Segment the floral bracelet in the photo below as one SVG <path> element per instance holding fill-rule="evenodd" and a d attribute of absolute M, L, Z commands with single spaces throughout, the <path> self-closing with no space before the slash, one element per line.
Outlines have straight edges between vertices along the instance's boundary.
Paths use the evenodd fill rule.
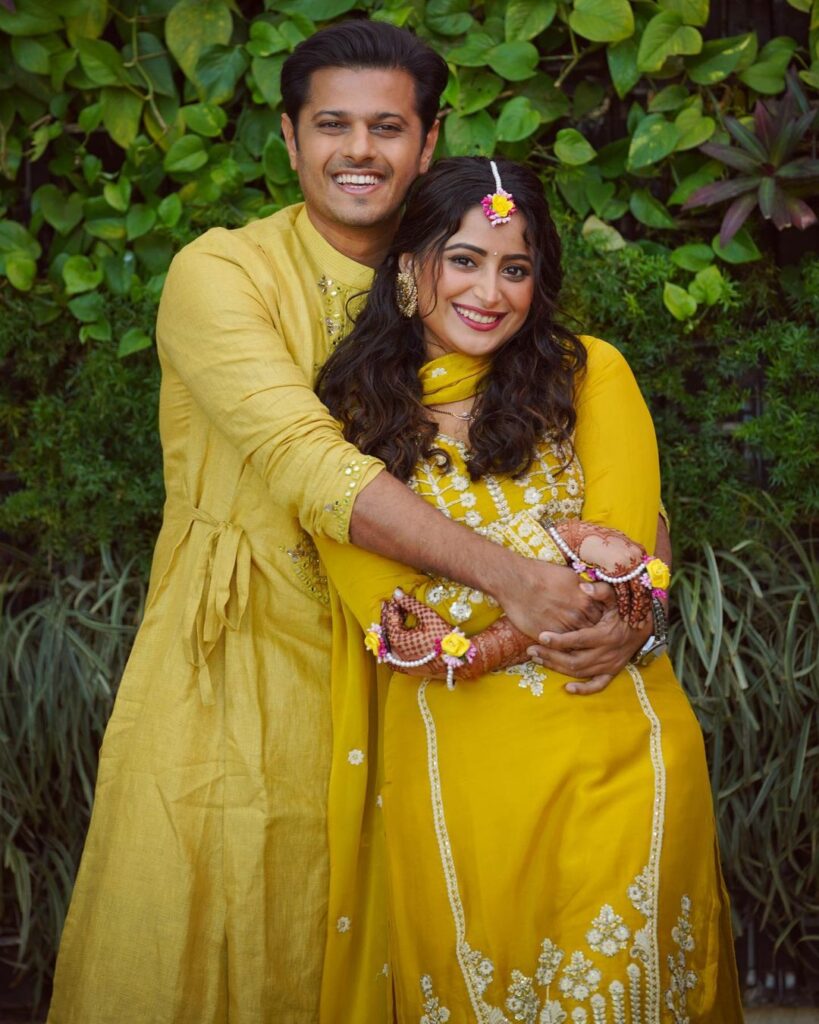
<path fill-rule="evenodd" d="M 668 596 L 668 589 L 670 582 L 670 570 L 667 564 L 657 556 L 644 555 L 636 567 L 628 573 L 618 577 L 608 575 L 598 568 L 586 564 L 569 546 L 563 539 L 555 527 L 548 527 L 548 531 L 553 541 L 569 561 L 571 568 L 586 579 L 605 582 L 613 585 L 626 583 L 635 580 L 651 591 L 652 596 L 665 600 Z"/>
<path fill-rule="evenodd" d="M 433 649 L 421 658 L 407 661 L 396 658 L 388 649 L 383 628 L 379 623 L 372 623 L 365 635 L 364 645 L 377 659 L 378 663 L 387 663 L 399 668 L 414 668 L 423 666 L 440 657 L 447 666 L 446 684 L 448 689 L 454 689 L 455 683 L 454 673 L 456 669 L 473 662 L 478 652 L 477 647 L 457 626 L 449 633 L 438 639 L 434 643 Z"/>

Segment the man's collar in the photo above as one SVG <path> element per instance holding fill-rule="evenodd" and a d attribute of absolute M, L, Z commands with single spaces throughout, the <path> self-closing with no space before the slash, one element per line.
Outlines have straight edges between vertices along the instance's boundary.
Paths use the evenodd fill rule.
<path fill-rule="evenodd" d="M 304 204 L 296 217 L 295 229 L 304 245 L 314 258 L 323 275 L 353 289 L 367 290 L 371 284 L 373 271 L 368 267 L 349 258 L 334 248 L 316 229 L 310 220 Z"/>

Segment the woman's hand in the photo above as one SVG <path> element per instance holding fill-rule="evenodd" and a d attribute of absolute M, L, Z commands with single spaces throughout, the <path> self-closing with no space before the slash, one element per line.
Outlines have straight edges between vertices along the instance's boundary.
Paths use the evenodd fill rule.
<path fill-rule="evenodd" d="M 381 623 L 388 646 L 393 655 L 403 661 L 419 660 L 434 650 L 438 641 L 451 632 L 453 627 L 432 609 L 410 596 L 397 591 L 392 600 L 383 604 Z M 507 617 L 501 617 L 485 630 L 470 638 L 477 651 L 473 661 L 455 669 L 455 679 L 473 679 L 495 669 L 504 668 L 530 660 L 526 650 L 532 642 L 532 638 L 518 630 Z M 439 656 L 422 666 L 400 670 L 406 674 L 437 678 L 446 676 L 448 668 Z M 411 614 L 417 624 L 407 628 L 406 620 Z"/>
<path fill-rule="evenodd" d="M 552 525 L 571 551 L 578 556 L 581 562 L 610 576 L 618 577 L 626 575 L 641 567 L 646 553 L 643 547 L 618 530 L 589 522 L 571 519 L 558 521 Z M 632 629 L 639 629 L 651 613 L 651 595 L 638 576 L 627 582 L 614 584 L 618 612 Z"/>

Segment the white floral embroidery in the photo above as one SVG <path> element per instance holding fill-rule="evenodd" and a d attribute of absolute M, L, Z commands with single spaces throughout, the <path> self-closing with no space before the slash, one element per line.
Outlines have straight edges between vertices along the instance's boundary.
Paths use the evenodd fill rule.
<path fill-rule="evenodd" d="M 364 762 L 365 758 L 364 752 L 360 749 L 354 748 L 348 752 L 347 759 L 350 765 L 356 766 L 360 765 Z"/>
<path fill-rule="evenodd" d="M 469 478 L 462 474 L 456 473 L 451 476 L 449 482 L 454 489 L 458 491 L 463 491 L 469 488 L 470 482 Z"/>
<path fill-rule="evenodd" d="M 390 968 L 388 963 L 384 963 L 378 975 L 385 977 L 389 977 L 390 972 Z"/>
<path fill-rule="evenodd" d="M 472 616 L 472 608 L 469 602 L 462 598 L 452 603 L 449 607 L 450 614 L 456 622 L 461 623 L 466 621 Z"/>
<path fill-rule="evenodd" d="M 447 371 L 444 367 L 437 367 L 431 371 L 430 370 L 429 377 L 434 378 L 445 376 Z"/>
<path fill-rule="evenodd" d="M 381 808 L 383 805 L 383 798 L 381 794 L 378 794 L 375 799 L 375 803 L 377 807 Z"/>
<path fill-rule="evenodd" d="M 587 1024 L 588 1018 L 586 1010 L 580 1007 L 578 1007 L 572 1011 L 571 1017 L 573 1024 Z"/>
<path fill-rule="evenodd" d="M 347 916 L 342 916 L 337 919 L 336 926 L 338 933 L 347 933 L 351 928 L 352 923 L 350 918 Z"/>
<path fill-rule="evenodd" d="M 507 675 L 520 676 L 518 686 L 523 689 L 528 689 L 534 697 L 542 697 L 544 690 L 544 681 L 547 677 L 547 672 L 533 662 L 527 662 L 522 664 L 511 666 L 505 670 Z"/>
<path fill-rule="evenodd" d="M 526 503 L 532 505 L 536 505 L 541 501 L 542 493 L 538 488 L 533 486 L 526 489 L 523 496 Z"/>
<path fill-rule="evenodd" d="M 689 1024 L 690 1019 L 687 1012 L 687 994 L 698 985 L 698 975 L 687 967 L 687 954 L 695 949 L 690 920 L 691 901 L 685 894 L 681 899 L 681 912 L 676 925 L 672 930 L 672 938 L 679 948 L 677 955 L 669 955 L 667 959 L 670 975 L 670 985 L 665 994 L 665 1004 L 672 1014 L 675 1024 Z"/>
<path fill-rule="evenodd" d="M 598 916 L 592 923 L 592 927 L 585 935 L 590 948 L 594 951 L 609 957 L 615 956 L 618 952 L 626 947 L 631 933 L 629 928 L 625 924 L 622 917 L 616 914 L 610 905 L 604 905 Z"/>
<path fill-rule="evenodd" d="M 422 993 L 424 997 L 423 1009 L 425 1013 L 421 1016 L 419 1024 L 445 1024 L 450 1018 L 450 1013 L 448 1009 L 440 1005 L 439 999 L 435 996 L 431 977 L 425 974 L 420 981 Z"/>
<path fill-rule="evenodd" d="M 513 1016 L 513 1020 L 523 1022 L 527 1024 L 536 1024 L 538 1011 L 540 1007 L 540 1001 L 535 992 L 532 980 L 524 975 L 519 971 L 513 970 L 511 976 L 511 983 L 508 989 L 508 995 L 506 1001 L 506 1007 Z"/>
<path fill-rule="evenodd" d="M 541 943 L 541 952 L 538 959 L 538 966 L 535 976 L 539 984 L 544 987 L 548 987 L 553 981 L 556 974 L 565 955 L 564 951 L 555 945 L 553 941 L 547 938 Z"/>
<path fill-rule="evenodd" d="M 590 1002 L 594 1024 L 607 1024 L 606 1011 L 606 1002 L 605 997 L 599 994 L 596 994 L 591 997 Z"/>
<path fill-rule="evenodd" d="M 552 1000 L 547 1000 L 544 1005 L 539 1018 L 539 1024 L 563 1024 L 567 1019 L 567 1015 L 560 1002 Z"/>
<path fill-rule="evenodd" d="M 436 585 L 427 590 L 427 601 L 431 604 L 435 604 L 444 600 L 447 595 L 446 589 L 441 585 Z"/>
<path fill-rule="evenodd" d="M 559 981 L 558 986 L 563 995 L 571 998 L 579 1002 L 588 999 L 591 993 L 596 992 L 602 978 L 601 972 L 594 966 L 592 961 L 584 956 L 582 952 L 578 950 L 572 953 L 568 964 L 564 967 L 562 976 Z"/>
<path fill-rule="evenodd" d="M 473 508 L 477 502 L 477 497 L 473 492 L 467 491 L 461 495 L 461 504 L 465 509 Z"/>
<path fill-rule="evenodd" d="M 480 526 L 483 521 L 481 514 L 474 510 L 470 510 L 465 513 L 464 522 L 472 528 Z"/>

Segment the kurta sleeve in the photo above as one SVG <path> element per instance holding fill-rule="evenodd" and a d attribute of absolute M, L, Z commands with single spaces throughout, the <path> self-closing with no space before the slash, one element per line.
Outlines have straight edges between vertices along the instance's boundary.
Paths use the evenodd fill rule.
<path fill-rule="evenodd" d="M 653 553 L 655 545 L 658 513 L 661 506 L 658 450 L 652 419 L 635 379 L 624 357 L 615 347 L 599 339 L 586 337 L 584 341 L 588 351 L 588 366 L 576 396 L 577 426 L 575 436 L 575 450 L 584 473 L 585 491 L 582 519 L 618 529 Z"/>
<path fill-rule="evenodd" d="M 344 439 L 336 422 L 314 393 L 305 371 L 298 366 L 273 322 L 271 311 L 279 296 L 262 295 L 256 280 L 273 278 L 271 288 L 295 287 L 293 283 L 275 281 L 256 246 L 218 228 L 185 248 L 173 260 L 162 295 L 157 322 L 157 345 L 161 359 L 172 367 L 205 415 L 262 477 L 278 505 L 287 509 L 309 534 L 330 536 L 343 543 L 348 540 L 349 520 L 356 494 L 384 467 L 379 461 L 363 456 Z"/>

